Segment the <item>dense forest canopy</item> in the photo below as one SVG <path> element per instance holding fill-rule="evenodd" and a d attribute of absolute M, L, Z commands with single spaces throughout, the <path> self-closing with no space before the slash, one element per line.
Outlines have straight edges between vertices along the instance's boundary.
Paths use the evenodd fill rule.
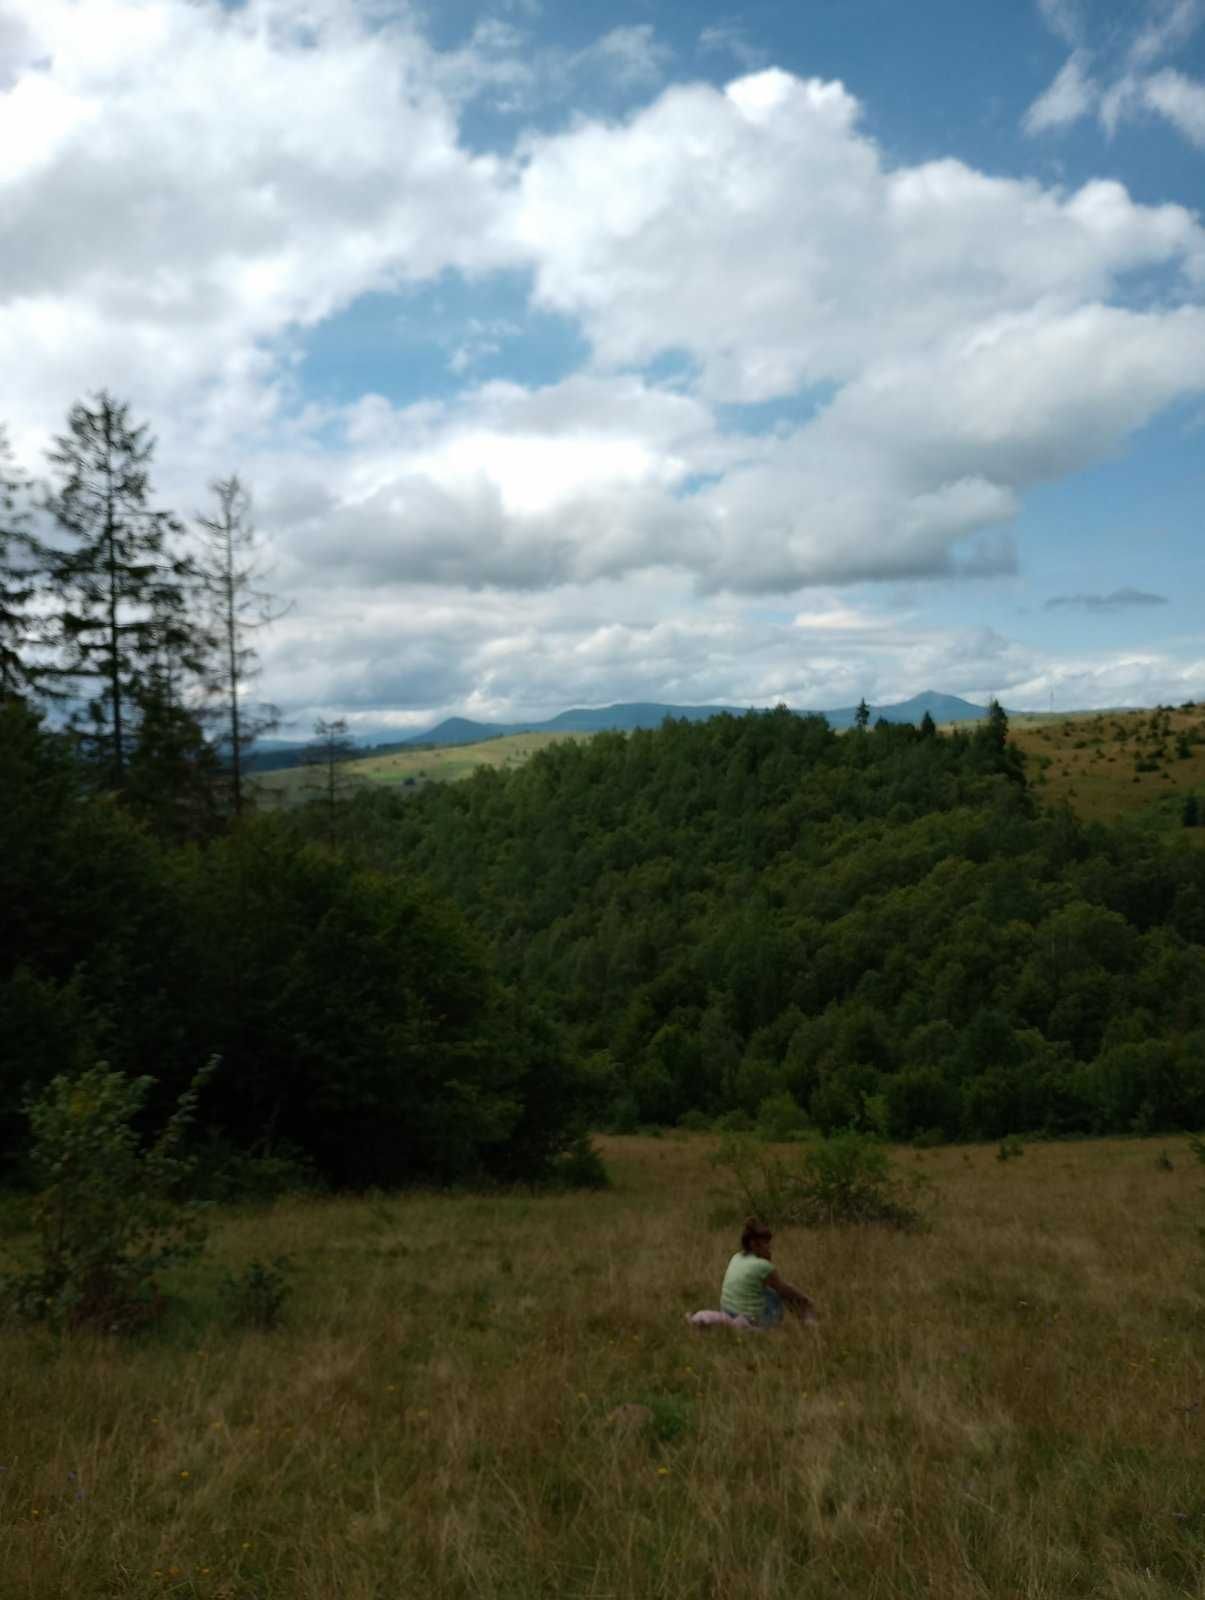
<path fill-rule="evenodd" d="M 1201 1124 L 1205 1108 L 1205 857 L 1122 828 L 1082 827 L 1067 810 L 1038 810 L 1000 711 L 971 734 L 888 724 L 838 737 L 824 722 L 782 709 L 554 746 L 511 775 L 486 770 L 458 786 L 433 787 L 408 800 L 362 796 L 350 832 L 365 859 L 403 862 L 457 902 L 489 941 L 502 975 L 557 1020 L 591 1075 L 598 1113 L 619 1126 L 760 1108 L 787 1095 L 825 1130 L 854 1123 L 902 1137 L 925 1133 L 980 1137 L 1027 1129 L 1074 1132 Z"/>

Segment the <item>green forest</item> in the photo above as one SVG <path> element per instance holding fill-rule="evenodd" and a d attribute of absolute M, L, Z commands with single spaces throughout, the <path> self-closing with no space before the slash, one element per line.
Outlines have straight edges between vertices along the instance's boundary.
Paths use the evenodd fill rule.
<path fill-rule="evenodd" d="M 243 758 L 272 715 L 253 706 L 254 630 L 272 615 L 258 584 L 248 498 L 236 477 L 216 482 L 213 510 L 191 530 L 153 502 L 151 441 L 110 395 L 73 409 L 40 497 L 9 468 L 0 477 L 0 999 L 0 1146 L 10 1176 L 20 1176 L 29 1104 L 55 1077 L 103 1062 L 156 1083 L 147 1117 L 160 1119 L 212 1056 L 219 1062 L 202 1095 L 197 1126 L 216 1163 L 285 1151 L 333 1186 L 540 1178 L 593 1127 L 756 1122 L 769 1131 L 859 1129 L 900 1140 L 1194 1129 L 1205 1123 L 1205 854 L 1183 841 L 1040 807 L 1000 707 L 970 732 L 882 723 L 837 735 L 822 718 L 779 709 L 554 744 L 514 770 L 483 769 L 462 783 L 356 793 L 331 779 L 311 805 L 259 816 Z"/>

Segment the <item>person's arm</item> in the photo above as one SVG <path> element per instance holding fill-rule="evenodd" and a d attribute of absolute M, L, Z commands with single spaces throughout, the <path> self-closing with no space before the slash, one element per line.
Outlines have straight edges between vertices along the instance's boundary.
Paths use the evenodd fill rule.
<path fill-rule="evenodd" d="M 778 1294 L 785 1304 L 789 1305 L 796 1314 L 804 1317 L 815 1316 L 814 1302 L 808 1296 L 782 1279 L 776 1269 L 765 1280 L 766 1286 Z"/>

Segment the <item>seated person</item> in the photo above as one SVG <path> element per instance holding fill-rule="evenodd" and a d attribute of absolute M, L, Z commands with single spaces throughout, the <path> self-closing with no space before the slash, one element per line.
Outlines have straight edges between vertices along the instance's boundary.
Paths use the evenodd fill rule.
<path fill-rule="evenodd" d="M 782 1323 L 785 1308 L 805 1323 L 818 1321 L 813 1303 L 807 1295 L 780 1277 L 771 1260 L 771 1230 L 755 1218 L 748 1218 L 741 1235 L 741 1248 L 730 1260 L 723 1280 L 720 1312 L 696 1312 L 686 1319 L 699 1328 L 719 1324 L 740 1328 L 766 1330 Z"/>

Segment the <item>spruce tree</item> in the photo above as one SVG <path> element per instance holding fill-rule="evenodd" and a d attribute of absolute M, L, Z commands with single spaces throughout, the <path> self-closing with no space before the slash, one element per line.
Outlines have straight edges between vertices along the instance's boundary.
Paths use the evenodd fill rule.
<path fill-rule="evenodd" d="M 59 437 L 48 458 L 60 482 L 45 504 L 64 538 L 64 547 L 54 553 L 52 579 L 57 601 L 56 620 L 64 673 L 89 693 L 83 712 L 75 718 L 82 745 L 106 783 L 121 790 L 137 741 L 141 702 L 148 697 L 172 702 L 183 697 L 182 677 L 200 665 L 198 632 L 188 615 L 189 588 L 194 574 L 190 562 L 169 548 L 183 528 L 170 512 L 153 508 L 148 471 L 155 447 L 144 426 L 131 423 L 128 406 L 102 390 L 91 407 L 79 402 L 69 412 L 67 433 Z"/>
<path fill-rule="evenodd" d="M 40 585 L 44 554 L 30 530 L 29 485 L 13 464 L 7 436 L 0 427 L 0 699 L 30 693 L 45 679 L 48 670 L 44 662 L 38 664 L 29 652 L 39 642 L 41 629 L 32 607 Z"/>
<path fill-rule="evenodd" d="M 253 632 L 283 614 L 266 591 L 257 586 L 266 574 L 256 560 L 256 538 L 251 516 L 250 496 L 237 475 L 213 482 L 210 487 L 216 503 L 212 515 L 197 518 L 205 544 L 199 572 L 209 606 L 215 653 L 210 674 L 210 686 L 224 730 L 219 742 L 228 756 L 231 804 L 237 816 L 244 808 L 244 759 L 257 738 L 279 723 L 277 708 L 261 704 L 253 708 L 245 702 L 246 690 L 259 674 L 258 658 L 248 639 Z"/>

